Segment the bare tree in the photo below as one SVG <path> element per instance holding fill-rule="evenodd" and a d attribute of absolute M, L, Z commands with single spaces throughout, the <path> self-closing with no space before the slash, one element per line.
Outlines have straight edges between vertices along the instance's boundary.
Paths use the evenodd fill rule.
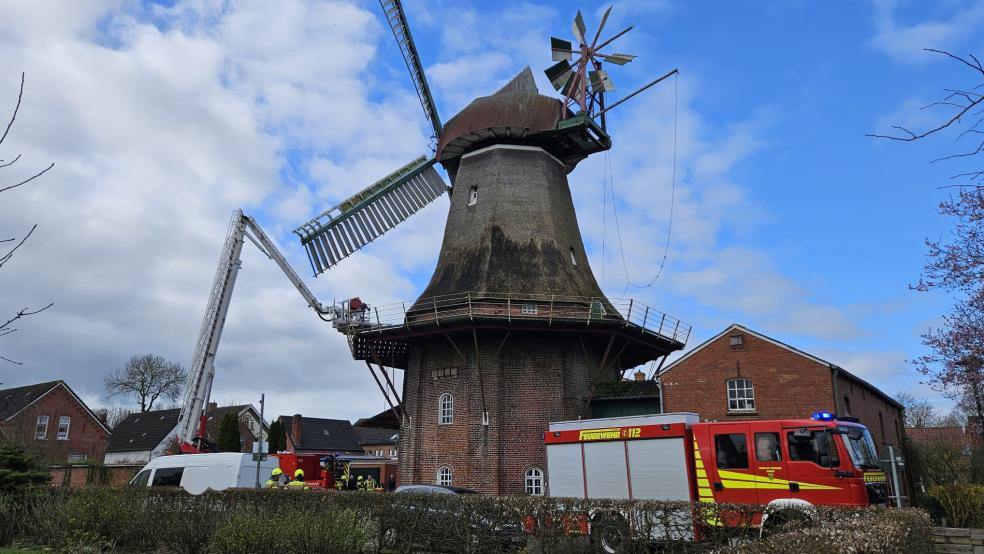
<path fill-rule="evenodd" d="M 104 378 L 104 385 L 110 396 L 134 394 L 142 412 L 151 411 L 155 402 L 162 398 L 174 401 L 179 397 L 187 380 L 187 370 L 180 365 L 169 361 L 159 355 L 145 354 L 131 357 L 123 366 Z"/>
<path fill-rule="evenodd" d="M 28 306 L 19 309 L 0 324 L 0 338 L 15 332 L 19 329 L 13 326 L 18 320 L 41 312 L 51 307 L 54 303 L 50 303 L 42 308 L 32 308 Z M 10 261 L 14 255 L 25 243 L 37 227 L 35 223 L 18 241 L 17 237 L 9 238 L 0 238 L 0 243 L 13 243 L 12 247 L 5 252 L 0 252 L 0 268 Z M 10 132 L 15 121 L 22 101 L 25 78 L 25 74 L 22 72 L 19 92 L 12 116 L 0 138 L 1 146 Z M 0 184 L 0 194 L 26 184 L 39 177 L 54 167 L 53 162 L 48 167 L 17 183 L 4 186 Z M 0 169 L 11 167 L 20 160 L 21 155 L 19 154 L 8 162 L 4 159 L 0 159 Z M 22 363 L 0 355 L 0 360 L 19 365 Z"/>
<path fill-rule="evenodd" d="M 972 138 L 972 147 L 961 152 L 950 154 L 934 159 L 931 163 L 975 157 L 984 153 L 984 67 L 978 58 L 971 54 L 965 57 L 941 50 L 925 49 L 927 51 L 942 55 L 966 66 L 979 82 L 970 87 L 944 88 L 945 95 L 939 100 L 926 105 L 921 109 L 940 108 L 945 109 L 945 113 L 937 123 L 926 129 L 914 131 L 902 126 L 893 126 L 897 134 L 869 134 L 868 136 L 904 142 L 913 142 L 945 131 L 957 126 L 963 126 L 963 130 L 958 133 L 955 140 L 959 141 L 968 137 Z M 953 186 L 974 188 L 984 191 L 984 167 L 951 175 L 952 180 L 966 179 L 967 183 L 958 183 Z"/>
<path fill-rule="evenodd" d="M 106 426 L 113 429 L 128 416 L 132 413 L 132 410 L 123 406 L 109 406 L 111 407 L 98 409 L 95 413 L 100 417 L 104 417 Z"/>
<path fill-rule="evenodd" d="M 904 406 L 904 423 L 906 428 L 921 427 L 934 427 L 940 425 L 941 419 L 936 412 L 934 407 L 926 400 L 907 392 L 900 392 L 895 395 L 895 399 Z"/>

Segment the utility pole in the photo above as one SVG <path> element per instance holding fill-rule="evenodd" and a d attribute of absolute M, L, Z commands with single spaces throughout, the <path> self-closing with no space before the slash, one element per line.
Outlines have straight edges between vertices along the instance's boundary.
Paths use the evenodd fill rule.
<path fill-rule="evenodd" d="M 264 419 L 264 414 L 265 394 L 261 394 L 260 407 L 260 418 L 258 442 L 258 446 L 254 455 L 256 462 L 256 475 L 255 488 L 260 489 L 260 480 L 261 462 L 264 456 L 264 435 L 263 431 Z"/>

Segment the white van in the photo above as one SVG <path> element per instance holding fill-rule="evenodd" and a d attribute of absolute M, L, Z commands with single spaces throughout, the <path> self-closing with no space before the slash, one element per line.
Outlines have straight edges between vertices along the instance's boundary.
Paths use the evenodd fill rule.
<path fill-rule="evenodd" d="M 206 454 L 174 455 L 158 457 L 149 462 L 130 482 L 130 486 L 171 487 L 180 487 L 193 494 L 199 494 L 208 489 L 219 490 L 230 488 L 254 488 L 256 481 L 256 464 L 251 454 L 233 453 L 210 453 Z M 273 469 L 279 467 L 279 461 L 275 456 L 271 456 L 260 462 L 260 485 L 265 484 Z"/>

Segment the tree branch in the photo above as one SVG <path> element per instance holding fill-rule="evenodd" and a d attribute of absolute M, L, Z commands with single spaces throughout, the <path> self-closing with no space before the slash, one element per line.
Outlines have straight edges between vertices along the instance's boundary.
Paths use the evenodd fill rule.
<path fill-rule="evenodd" d="M 7 330 L 8 325 L 21 318 L 37 314 L 44 311 L 53 306 L 53 301 L 46 306 L 37 310 L 31 311 L 27 306 L 19 311 L 18 311 L 16 315 L 9 319 L 0 326 L 0 331 L 4 331 Z"/>
<path fill-rule="evenodd" d="M 19 183 L 2 188 L 0 188 L 0 193 L 10 189 L 18 187 L 27 183 L 39 177 L 54 167 L 55 163 L 51 163 L 48 167 L 31 177 Z"/>
<path fill-rule="evenodd" d="M 12 165 L 18 161 L 21 157 L 19 153 L 11 162 L 0 165 L 0 168 L 8 167 Z"/>
<path fill-rule="evenodd" d="M 31 235 L 36 228 L 38 224 L 35 224 L 16 246 L 15 246 L 6 254 L 0 257 L 0 268 L 2 268 L 4 264 L 10 260 L 16 250 L 20 248 Z"/>
<path fill-rule="evenodd" d="M 7 126 L 2 136 L 0 136 L 0 145 L 4 141 L 12 126 L 16 118 L 19 108 L 21 104 L 24 85 L 25 79 L 25 74 L 26 73 L 22 72 L 19 92 L 17 102 L 10 121 Z"/>
<path fill-rule="evenodd" d="M 18 365 L 23 365 L 23 363 L 21 362 L 10 359 L 3 356 L 0 356 L 0 360 L 3 360 L 10 363 Z"/>

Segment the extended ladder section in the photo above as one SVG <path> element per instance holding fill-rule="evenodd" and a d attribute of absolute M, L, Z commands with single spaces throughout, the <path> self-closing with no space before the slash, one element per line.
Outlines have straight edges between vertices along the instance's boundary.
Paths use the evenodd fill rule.
<path fill-rule="evenodd" d="M 409 71 L 423 109 L 433 126 L 436 137 L 442 133 L 442 125 L 436 109 L 435 103 L 426 80 L 423 68 L 416 50 L 401 2 L 397 0 L 380 0 L 380 4 L 385 14 Z"/>
<path fill-rule="evenodd" d="M 193 445 L 201 450 L 204 433 L 204 411 L 209 399 L 215 373 L 214 362 L 233 291 L 241 264 L 240 254 L 246 237 L 262 252 L 276 262 L 310 307 L 321 315 L 335 315 L 335 311 L 323 307 L 294 271 L 285 258 L 252 217 L 246 215 L 240 210 L 235 210 L 230 223 L 213 283 L 190 370 L 187 392 L 179 415 L 177 435 L 183 445 Z"/>
<path fill-rule="evenodd" d="M 336 206 L 325 211 L 309 222 L 294 230 L 305 247 L 315 276 L 319 275 L 412 215 L 449 190 L 434 168 L 435 160 L 421 156 Z"/>

